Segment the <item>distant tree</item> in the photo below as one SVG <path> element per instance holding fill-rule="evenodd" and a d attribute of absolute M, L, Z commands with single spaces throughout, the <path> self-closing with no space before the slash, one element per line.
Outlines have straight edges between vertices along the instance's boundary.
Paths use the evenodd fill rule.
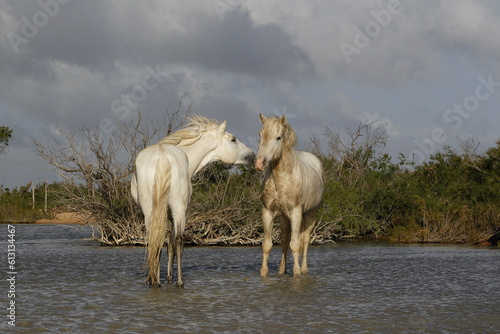
<path fill-rule="evenodd" d="M 0 126 L 0 155 L 4 153 L 9 141 L 12 136 L 12 130 L 5 126 Z"/>

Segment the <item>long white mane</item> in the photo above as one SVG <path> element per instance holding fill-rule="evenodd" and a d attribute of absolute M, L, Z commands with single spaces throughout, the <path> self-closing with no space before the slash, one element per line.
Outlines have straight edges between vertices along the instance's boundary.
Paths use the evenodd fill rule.
<path fill-rule="evenodd" d="M 189 123 L 185 127 L 181 129 L 176 131 L 168 136 L 159 141 L 158 144 L 165 144 L 177 146 L 189 146 L 193 144 L 198 141 L 205 132 L 218 128 L 220 126 L 216 120 L 209 119 L 204 116 L 195 115 L 188 118 Z"/>

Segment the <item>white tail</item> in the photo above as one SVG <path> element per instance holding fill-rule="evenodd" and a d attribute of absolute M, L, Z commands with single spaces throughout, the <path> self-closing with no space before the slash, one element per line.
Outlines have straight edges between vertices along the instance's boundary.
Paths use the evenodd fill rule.
<path fill-rule="evenodd" d="M 148 272 L 147 281 L 155 287 L 160 287 L 160 264 L 161 250 L 165 240 L 167 225 L 168 201 L 168 195 L 170 187 L 170 174 L 171 166 L 169 160 L 165 157 L 160 157 L 157 162 L 154 179 L 153 194 L 153 199 L 152 218 L 147 235 L 147 241 L 148 253 L 146 265 Z"/>

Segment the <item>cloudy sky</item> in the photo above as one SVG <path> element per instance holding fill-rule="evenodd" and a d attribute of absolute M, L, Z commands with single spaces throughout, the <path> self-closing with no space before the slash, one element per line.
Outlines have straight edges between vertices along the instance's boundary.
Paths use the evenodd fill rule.
<path fill-rule="evenodd" d="M 157 0 L 140 1 L 124 0 L 95 1 L 65 0 L 0 0 L 0 125 L 6 125 L 15 131 L 7 153 L 0 157 L 0 183 L 7 187 L 23 185 L 29 181 L 58 180 L 46 162 L 34 154 L 32 138 L 52 138 L 58 135 L 56 126 L 75 132 L 83 126 L 95 127 L 117 125 L 131 117 L 133 109 L 139 108 L 153 119 L 159 119 L 166 109 L 175 109 L 182 94 L 186 104 L 194 102 L 193 111 L 219 120 L 228 119 L 228 130 L 255 150 L 260 126 L 258 114 L 285 114 L 298 134 L 300 148 L 304 148 L 311 135 L 320 137 L 327 126 L 335 131 L 354 130 L 360 122 L 377 121 L 386 128 L 389 138 L 385 151 L 395 157 L 400 153 L 422 160 L 445 145 L 457 147 L 457 138 L 478 138 L 483 152 L 500 138 L 500 4 L 495 1 L 432 0 L 427 1 L 393 0 L 388 1 L 208 0 L 193 1 Z"/>

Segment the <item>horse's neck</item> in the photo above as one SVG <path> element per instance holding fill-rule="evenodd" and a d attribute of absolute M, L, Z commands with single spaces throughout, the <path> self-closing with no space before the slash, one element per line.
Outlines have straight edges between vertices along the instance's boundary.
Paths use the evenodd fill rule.
<path fill-rule="evenodd" d="M 188 158 L 189 162 L 189 170 L 188 168 L 189 177 L 191 178 L 200 170 L 211 161 L 210 153 L 215 149 L 214 145 L 206 145 L 211 142 L 209 141 L 201 139 L 189 146 L 178 147 L 185 153 Z"/>
<path fill-rule="evenodd" d="M 270 166 L 271 167 L 271 171 L 277 175 L 287 174 L 291 174 L 294 169 L 299 161 L 297 154 L 293 148 L 285 148 L 279 160 Z"/>

